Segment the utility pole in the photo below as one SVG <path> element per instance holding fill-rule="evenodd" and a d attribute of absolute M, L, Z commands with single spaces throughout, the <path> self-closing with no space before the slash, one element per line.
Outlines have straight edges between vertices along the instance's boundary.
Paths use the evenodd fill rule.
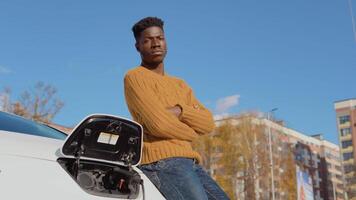
<path fill-rule="evenodd" d="M 335 184 L 332 179 L 331 183 L 333 188 L 333 196 L 334 198 L 332 199 L 336 200 L 336 193 Z"/>
<path fill-rule="evenodd" d="M 271 182 L 272 196 L 272 200 L 275 200 L 275 193 L 274 176 L 274 170 L 273 157 L 272 144 L 272 140 L 271 127 L 272 126 L 268 125 L 268 129 L 269 143 L 269 152 L 270 162 L 271 178 Z M 271 110 L 267 113 L 268 124 L 270 121 L 270 117 L 271 113 L 272 113 L 278 109 L 279 108 L 275 108 Z"/>

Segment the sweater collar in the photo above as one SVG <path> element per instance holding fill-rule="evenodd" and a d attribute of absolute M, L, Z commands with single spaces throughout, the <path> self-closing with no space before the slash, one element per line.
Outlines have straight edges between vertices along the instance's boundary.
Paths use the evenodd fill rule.
<path fill-rule="evenodd" d="M 157 76 L 162 77 L 168 77 L 168 75 L 165 71 L 164 73 L 165 74 L 161 75 L 151 70 L 150 70 L 143 66 L 139 66 L 138 68 L 143 69 L 141 70 L 146 71 Z"/>

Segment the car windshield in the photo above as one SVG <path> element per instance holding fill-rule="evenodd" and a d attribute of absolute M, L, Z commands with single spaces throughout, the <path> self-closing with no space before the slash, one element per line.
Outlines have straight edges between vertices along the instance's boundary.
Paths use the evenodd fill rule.
<path fill-rule="evenodd" d="M 64 133 L 60 131 L 45 125 L 14 115 L 3 112 L 0 112 L 0 130 L 15 132 L 45 137 L 64 140 L 65 139 L 67 135 Z"/>

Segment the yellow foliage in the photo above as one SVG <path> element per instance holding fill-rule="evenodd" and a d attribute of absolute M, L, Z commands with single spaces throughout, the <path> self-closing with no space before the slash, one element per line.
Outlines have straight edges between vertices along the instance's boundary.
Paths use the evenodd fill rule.
<path fill-rule="evenodd" d="M 258 194 L 262 200 L 265 194 L 264 198 L 270 198 L 270 186 L 271 182 L 270 175 L 270 164 L 268 146 L 267 127 L 259 122 L 255 115 L 244 115 L 237 118 L 226 120 L 217 127 L 215 131 L 211 135 L 203 136 L 194 142 L 194 148 L 203 156 L 203 165 L 209 172 L 213 172 L 212 175 L 228 195 L 232 199 L 255 199 Z M 287 152 L 278 152 L 274 157 L 275 166 L 273 171 L 280 171 L 284 174 L 276 174 L 277 178 L 274 180 L 278 182 L 277 191 L 287 194 L 288 199 L 296 199 L 295 165 L 292 152 L 289 147 Z"/>

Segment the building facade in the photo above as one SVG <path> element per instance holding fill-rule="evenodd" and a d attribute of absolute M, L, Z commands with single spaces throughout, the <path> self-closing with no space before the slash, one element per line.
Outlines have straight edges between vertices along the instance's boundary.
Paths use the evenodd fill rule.
<path fill-rule="evenodd" d="M 321 170 L 323 170 L 321 174 L 323 175 L 321 178 L 325 184 L 323 189 L 324 195 L 328 199 L 344 199 L 344 180 L 342 170 L 342 166 L 339 148 L 334 144 L 328 142 L 324 140 L 321 141 L 321 146 L 319 154 L 321 155 Z"/>
<path fill-rule="evenodd" d="M 336 112 L 336 118 L 339 140 L 339 144 L 342 157 L 343 172 L 345 179 L 345 184 L 349 200 L 350 199 L 356 199 L 356 151 L 355 153 L 356 145 L 356 99 L 349 99 L 347 100 L 338 101 L 334 103 L 334 108 Z"/>
<path fill-rule="evenodd" d="M 310 175 L 312 180 L 313 194 L 313 199 L 318 200 L 344 200 L 344 189 L 341 162 L 339 146 L 323 139 L 321 135 L 308 136 L 295 130 L 285 127 L 283 123 L 269 120 L 264 117 L 255 117 L 252 123 L 262 124 L 265 129 L 265 135 L 271 134 L 271 143 L 272 147 L 271 151 L 273 160 L 274 184 L 275 189 L 274 192 L 275 199 L 281 200 L 290 199 L 290 188 L 286 188 L 284 184 L 288 171 L 296 173 L 297 167 Z M 268 194 L 271 192 L 271 172 L 268 175 L 257 181 L 256 193 L 261 195 L 255 195 L 256 199 L 271 199 L 271 195 Z M 225 120 L 229 120 L 238 125 L 241 116 L 234 116 L 227 119 L 221 119 L 216 122 L 218 127 Z M 293 169 L 286 164 L 287 158 L 291 153 L 294 159 L 293 164 Z M 293 187 L 297 187 L 297 182 L 295 182 Z M 240 180 L 240 184 L 244 184 Z M 268 153 L 268 148 L 265 149 Z M 268 166 L 263 167 L 268 169 Z"/>
<path fill-rule="evenodd" d="M 272 132 L 279 141 L 284 141 L 291 145 L 295 158 L 295 164 L 302 168 L 304 170 L 312 177 L 313 191 L 315 200 L 343 200 L 344 198 L 343 192 L 344 192 L 342 171 L 340 153 L 338 145 L 334 144 L 323 139 L 321 135 L 307 136 L 307 135 L 292 129 L 283 126 L 278 123 L 264 119 L 265 124 L 272 127 Z"/>

